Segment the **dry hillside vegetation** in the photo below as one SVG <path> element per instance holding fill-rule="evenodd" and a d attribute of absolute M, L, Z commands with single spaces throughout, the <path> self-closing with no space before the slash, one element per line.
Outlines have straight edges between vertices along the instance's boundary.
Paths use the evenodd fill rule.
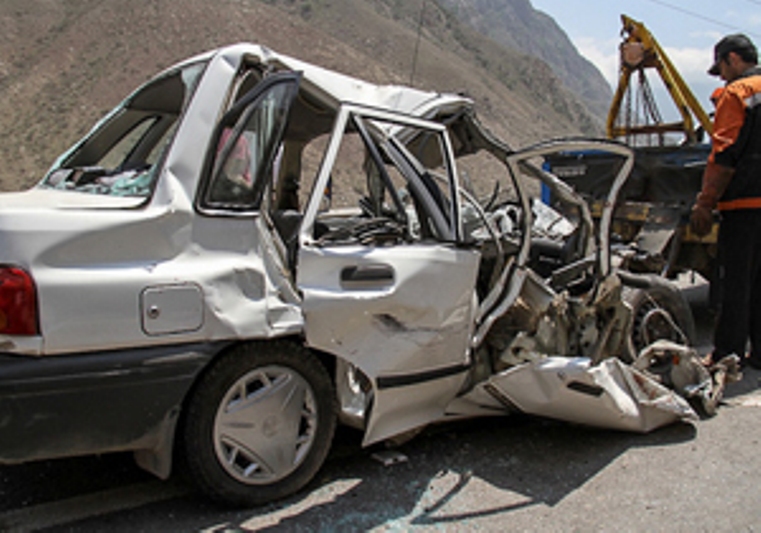
<path fill-rule="evenodd" d="M 420 5 L 419 0 L 215 0 L 14 0 L 3 0 L 0 6 L 0 121 L 2 127 L 0 189 L 9 191 L 27 187 L 39 180 L 58 154 L 65 150 L 133 89 L 160 70 L 180 60 L 215 47 L 241 41 L 257 42 L 284 53 L 378 83 L 411 83 L 425 89 L 465 92 L 476 100 L 479 116 L 494 132 L 516 147 L 549 137 L 594 132 L 594 120 L 577 100 L 569 95 L 547 65 L 513 50 L 508 50 L 458 22 L 431 0 L 427 4 L 414 77 L 411 81 Z"/>

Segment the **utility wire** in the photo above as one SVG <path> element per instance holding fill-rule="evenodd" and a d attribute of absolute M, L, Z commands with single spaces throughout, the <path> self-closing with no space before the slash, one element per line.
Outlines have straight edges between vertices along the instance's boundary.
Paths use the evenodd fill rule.
<path fill-rule="evenodd" d="M 662 0 L 647 0 L 650 2 L 693 17 L 730 30 L 736 31 L 739 29 L 738 26 L 731 25 L 706 16 L 669 3 Z M 761 36 L 748 32 L 744 32 L 748 35 L 761 39 Z M 761 5 L 761 2 L 753 0 L 746 0 L 754 4 Z"/>
<path fill-rule="evenodd" d="M 409 86 L 413 86 L 417 65 L 422 29 L 424 19 L 424 15 L 426 3 L 426 0 L 423 0 L 421 6 L 417 30 L 417 36 L 413 56 L 413 61 L 411 70 Z"/>

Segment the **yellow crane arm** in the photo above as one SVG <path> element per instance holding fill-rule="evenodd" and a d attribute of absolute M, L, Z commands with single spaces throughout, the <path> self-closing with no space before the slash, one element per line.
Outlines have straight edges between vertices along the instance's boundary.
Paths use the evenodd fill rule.
<path fill-rule="evenodd" d="M 708 135 L 712 134 L 712 123 L 707 114 L 657 41 L 641 22 L 636 21 L 625 15 L 621 15 L 623 27 L 622 34 L 626 36 L 621 46 L 621 66 L 618 85 L 607 118 L 607 138 L 615 138 L 638 133 L 659 133 L 675 131 L 682 131 L 686 136 L 689 143 L 697 142 L 694 124 L 693 115 Z M 663 81 L 682 118 L 682 122 L 674 124 L 656 124 L 641 128 L 629 125 L 617 126 L 617 119 L 621 110 L 621 105 L 630 82 L 632 73 L 643 68 L 655 68 Z"/>

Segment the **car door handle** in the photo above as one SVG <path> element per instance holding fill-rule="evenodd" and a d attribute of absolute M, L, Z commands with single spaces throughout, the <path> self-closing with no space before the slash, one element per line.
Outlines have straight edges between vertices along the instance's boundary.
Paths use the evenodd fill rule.
<path fill-rule="evenodd" d="M 340 282 L 342 287 L 349 288 L 376 288 L 391 285 L 394 281 L 394 270 L 391 265 L 383 264 L 371 264 L 367 265 L 356 265 L 344 267 L 341 271 L 340 276 Z"/>

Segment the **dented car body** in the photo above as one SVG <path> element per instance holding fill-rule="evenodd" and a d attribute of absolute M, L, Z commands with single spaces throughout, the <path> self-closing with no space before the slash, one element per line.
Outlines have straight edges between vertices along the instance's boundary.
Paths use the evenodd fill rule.
<path fill-rule="evenodd" d="M 695 414 L 685 397 L 711 401 L 712 379 L 698 370 L 679 388 L 652 369 L 653 351 L 642 358 L 628 344 L 632 311 L 620 296 L 625 284 L 647 284 L 647 278 L 616 271 L 608 239 L 613 208 L 633 162 L 629 148 L 599 140 L 553 141 L 515 152 L 479 124 L 468 98 L 400 87 L 372 85 L 256 46 L 242 43 L 187 60 L 141 86 L 58 159 L 41 183 L 29 191 L 0 195 L 0 294 L 2 301 L 0 372 L 0 463 L 131 450 L 140 465 L 161 477 L 169 476 L 174 452 L 183 454 L 193 479 L 209 496 L 228 503 L 253 505 L 290 494 L 309 482 L 324 461 L 337 421 L 363 430 L 366 445 L 411 432 L 433 422 L 518 411 L 593 425 L 643 432 Z M 599 222 L 594 222 L 584 199 L 536 162 L 546 155 L 569 150 L 603 150 L 622 161 Z M 577 215 L 561 221 L 530 199 L 525 179 L 540 180 Z M 658 353 L 677 353 L 685 366 L 697 368 L 697 357 L 683 346 L 665 345 Z M 540 237 L 560 230 L 562 247 L 534 254 Z M 673 321 L 660 315 L 666 328 L 676 328 Z"/>

